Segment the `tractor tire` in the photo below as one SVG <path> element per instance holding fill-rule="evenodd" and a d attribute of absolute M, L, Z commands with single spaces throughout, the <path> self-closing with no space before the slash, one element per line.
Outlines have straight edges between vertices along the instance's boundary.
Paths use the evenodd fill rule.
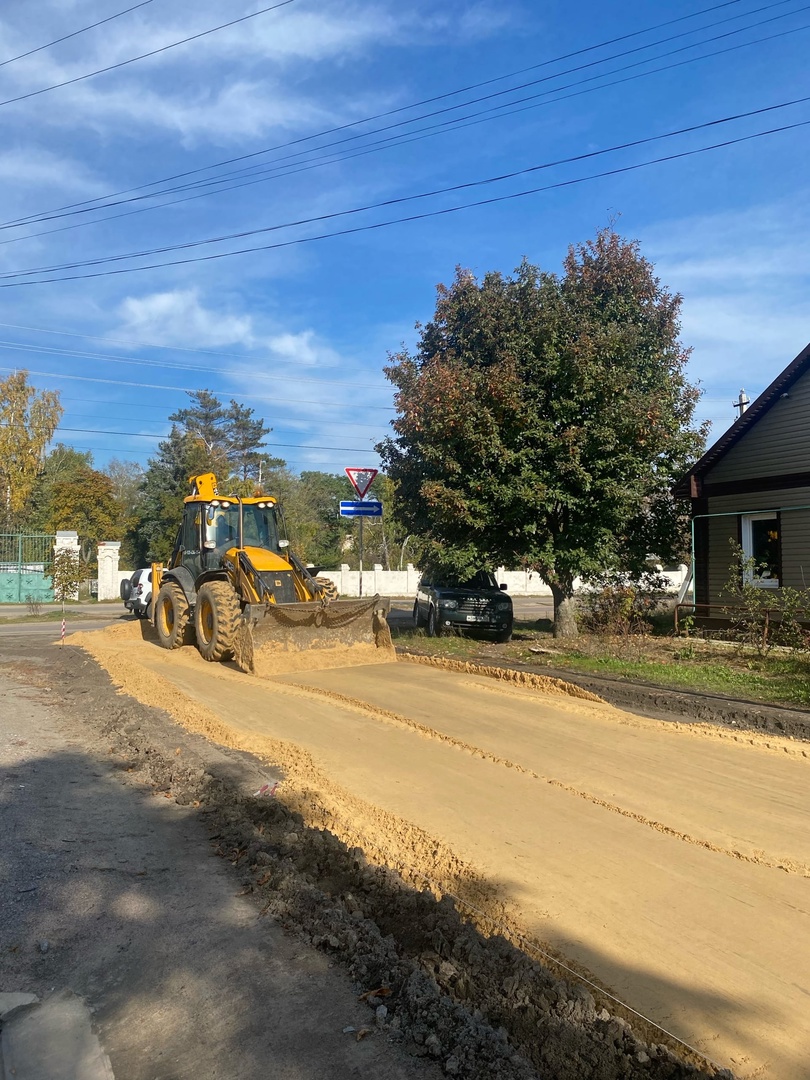
<path fill-rule="evenodd" d="M 170 581 L 162 585 L 157 596 L 156 627 L 160 644 L 165 648 L 171 650 L 176 649 L 188 643 L 188 635 L 190 619 L 190 611 L 188 602 L 182 589 L 176 582 Z"/>
<path fill-rule="evenodd" d="M 439 619 L 437 610 L 435 606 L 431 605 L 429 609 L 427 623 L 427 637 L 438 637 L 442 635 L 442 627 Z"/>
<path fill-rule="evenodd" d="M 336 584 L 330 579 L 322 576 L 318 576 L 314 579 L 317 584 L 322 586 L 323 590 L 319 596 L 328 602 L 339 599 L 339 592 Z"/>
<path fill-rule="evenodd" d="M 232 658 L 235 636 L 241 617 L 241 608 L 237 595 L 228 581 L 211 581 L 202 585 L 197 595 L 194 618 L 198 650 L 205 660 L 214 662 Z"/>

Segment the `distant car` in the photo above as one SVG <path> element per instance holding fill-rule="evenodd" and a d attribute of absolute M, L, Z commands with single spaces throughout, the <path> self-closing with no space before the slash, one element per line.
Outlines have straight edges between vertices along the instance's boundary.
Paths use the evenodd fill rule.
<path fill-rule="evenodd" d="M 129 579 L 122 580 L 120 587 L 120 594 L 126 608 L 139 617 L 144 618 L 151 616 L 152 587 L 152 573 L 151 568 L 143 568 L 135 571 Z"/>
<path fill-rule="evenodd" d="M 505 642 L 510 639 L 513 627 L 513 605 L 510 597 L 505 594 L 506 585 L 499 585 L 491 572 L 480 570 L 467 581 L 455 580 L 447 575 L 426 570 L 420 583 L 413 611 L 414 621 L 417 627 L 426 627 L 428 636 L 437 636 L 448 631 L 483 631 L 493 634 L 496 641 Z"/>

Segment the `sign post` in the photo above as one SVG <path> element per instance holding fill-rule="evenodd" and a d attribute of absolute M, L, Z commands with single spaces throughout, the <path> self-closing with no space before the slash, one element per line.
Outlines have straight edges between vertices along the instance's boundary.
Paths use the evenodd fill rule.
<path fill-rule="evenodd" d="M 365 516 L 381 516 L 382 510 L 382 504 L 370 502 L 366 505 L 363 501 L 365 496 L 378 473 L 378 469 L 354 467 L 346 467 L 345 470 L 350 482 L 359 496 L 360 502 L 354 504 L 341 502 L 341 516 L 359 516 L 359 597 L 363 596 L 363 520 Z M 361 510 L 353 513 L 344 513 L 344 506 L 378 506 L 380 511 L 368 513 Z"/>

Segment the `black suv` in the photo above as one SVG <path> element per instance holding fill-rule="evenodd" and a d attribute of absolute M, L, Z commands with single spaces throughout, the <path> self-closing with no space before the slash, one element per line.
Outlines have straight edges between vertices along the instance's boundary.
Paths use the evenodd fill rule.
<path fill-rule="evenodd" d="M 437 636 L 448 631 L 475 630 L 493 633 L 496 641 L 503 642 L 510 640 L 513 626 L 513 606 L 510 597 L 505 594 L 506 585 L 498 585 L 492 573 L 482 570 L 477 572 L 467 581 L 458 581 L 444 574 L 426 570 L 420 583 L 413 611 L 414 621 L 417 627 L 426 627 L 428 636 Z"/>

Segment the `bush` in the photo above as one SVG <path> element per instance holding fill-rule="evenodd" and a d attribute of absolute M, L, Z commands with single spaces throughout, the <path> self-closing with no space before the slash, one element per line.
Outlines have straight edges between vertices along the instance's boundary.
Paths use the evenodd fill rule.
<path fill-rule="evenodd" d="M 586 587 L 580 594 L 579 621 L 582 629 L 592 633 L 608 636 L 626 636 L 632 634 L 648 634 L 653 629 L 655 618 L 666 595 L 667 580 L 654 571 L 647 571 L 637 576 L 614 571 L 600 574 L 588 579 Z"/>
<path fill-rule="evenodd" d="M 747 557 L 739 543 L 731 540 L 732 556 L 729 579 L 724 586 L 721 595 L 729 598 L 734 605 L 723 607 L 723 613 L 729 617 L 731 638 L 743 646 L 754 648 L 760 656 L 766 655 L 773 646 L 787 647 L 796 652 L 807 650 L 810 645 L 810 635 L 802 624 L 810 614 L 810 590 L 801 590 L 783 586 L 776 592 L 756 585 L 753 580 L 758 568 L 753 557 Z"/>

